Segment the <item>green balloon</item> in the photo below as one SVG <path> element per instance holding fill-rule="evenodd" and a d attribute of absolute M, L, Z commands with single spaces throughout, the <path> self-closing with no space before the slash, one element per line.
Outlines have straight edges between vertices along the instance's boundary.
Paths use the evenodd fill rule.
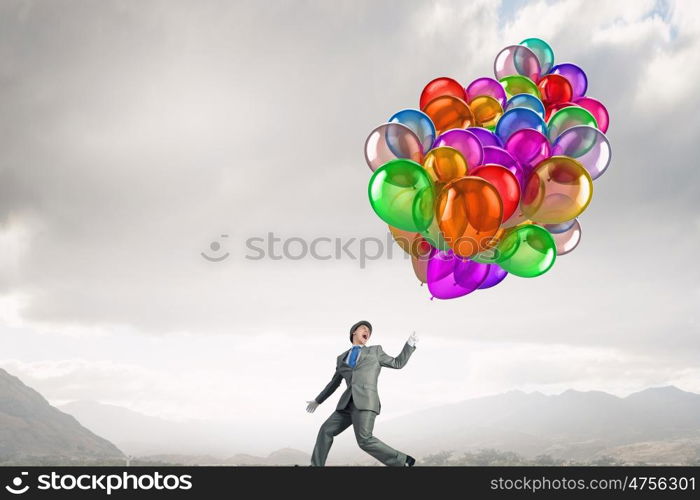
<path fill-rule="evenodd" d="M 548 136 L 551 142 L 552 142 L 566 130 L 572 127 L 580 125 L 585 125 L 598 128 L 597 121 L 589 111 L 579 106 L 570 106 L 561 109 L 551 116 L 547 125 L 548 129 Z"/>
<path fill-rule="evenodd" d="M 371 206 L 380 218 L 388 224 L 404 231 L 419 232 L 426 231 L 433 220 L 435 197 L 435 188 L 426 171 L 419 163 L 406 159 L 394 159 L 383 165 L 375 171 L 370 180 L 368 191 Z"/>
<path fill-rule="evenodd" d="M 506 236 L 498 245 L 499 256 L 498 265 L 510 273 L 522 277 L 535 277 L 543 274 L 551 268 L 556 258 L 556 245 L 553 237 L 547 230 L 540 226 L 528 224 L 520 227 Z"/>
<path fill-rule="evenodd" d="M 480 263 L 488 264 L 497 263 L 499 259 L 500 254 L 497 248 L 490 248 L 485 250 L 470 257 L 470 259 Z"/>
<path fill-rule="evenodd" d="M 524 76 L 518 75 L 511 75 L 500 79 L 499 81 L 504 88 L 507 98 L 509 99 L 518 94 L 530 94 L 541 100 L 541 96 L 537 85 L 530 79 Z"/>
<path fill-rule="evenodd" d="M 439 250 L 444 251 L 448 251 L 452 249 L 445 240 L 443 235 L 439 228 L 437 222 L 437 218 L 433 218 L 433 219 L 429 227 L 424 231 L 420 232 L 424 239 L 433 247 Z"/>
<path fill-rule="evenodd" d="M 540 63 L 541 71 L 541 75 L 547 74 L 553 66 L 554 60 L 554 52 L 548 43 L 538 38 L 529 38 L 522 41 L 520 44 L 530 49 L 537 57 Z"/>

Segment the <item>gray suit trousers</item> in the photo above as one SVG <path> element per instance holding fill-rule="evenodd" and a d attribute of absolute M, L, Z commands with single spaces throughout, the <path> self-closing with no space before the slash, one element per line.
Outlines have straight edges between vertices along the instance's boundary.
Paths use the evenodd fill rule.
<path fill-rule="evenodd" d="M 351 398 L 348 405 L 341 410 L 337 410 L 321 425 L 311 459 L 311 466 L 324 466 L 334 438 L 352 424 L 358 445 L 363 450 L 387 466 L 404 466 L 406 461 L 406 454 L 396 450 L 387 445 L 372 434 L 375 420 L 377 413 L 370 410 L 360 410 L 356 408 Z"/>

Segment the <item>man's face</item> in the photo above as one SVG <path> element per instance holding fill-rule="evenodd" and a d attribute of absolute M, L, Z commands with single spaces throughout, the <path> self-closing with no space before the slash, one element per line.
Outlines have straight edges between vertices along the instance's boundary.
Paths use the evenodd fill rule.
<path fill-rule="evenodd" d="M 354 332 L 353 337 L 353 343 L 356 344 L 366 345 L 366 344 L 370 337 L 371 333 L 368 327 L 364 325 L 360 325 Z"/>

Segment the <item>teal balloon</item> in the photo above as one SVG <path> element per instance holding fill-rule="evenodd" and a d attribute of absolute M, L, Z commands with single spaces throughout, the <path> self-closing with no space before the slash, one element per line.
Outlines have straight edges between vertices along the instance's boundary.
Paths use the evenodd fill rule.
<path fill-rule="evenodd" d="M 554 53 L 550 45 L 544 41 L 538 38 L 527 38 L 519 44 L 528 48 L 536 55 L 541 67 L 541 75 L 547 74 L 553 66 L 554 62 Z"/>
<path fill-rule="evenodd" d="M 542 275 L 552 267 L 556 259 L 556 244 L 552 235 L 543 227 L 535 225 L 523 225 L 505 236 L 498 246 L 498 265 L 509 273 L 522 277 L 534 277 Z"/>
<path fill-rule="evenodd" d="M 370 204 L 377 215 L 388 224 L 404 231 L 423 232 L 429 228 L 433 219 L 435 199 L 435 187 L 424 168 L 419 164 L 413 161 L 405 159 L 394 159 L 383 165 L 374 172 L 370 180 L 368 190 Z"/>

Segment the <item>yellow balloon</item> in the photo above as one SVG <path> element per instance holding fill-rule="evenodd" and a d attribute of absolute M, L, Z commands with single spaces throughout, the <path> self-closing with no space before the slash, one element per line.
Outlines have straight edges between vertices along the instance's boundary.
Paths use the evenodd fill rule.
<path fill-rule="evenodd" d="M 500 102 L 492 96 L 476 96 L 469 104 L 471 110 L 477 125 L 491 130 L 495 129 L 496 124 L 503 114 L 503 109 Z"/>
<path fill-rule="evenodd" d="M 432 149 L 426 154 L 423 162 L 423 166 L 432 180 L 437 183 L 446 183 L 452 180 L 466 175 L 468 167 L 464 156 L 457 150 L 448 146 L 443 146 Z"/>
<path fill-rule="evenodd" d="M 523 214 L 534 222 L 546 224 L 556 224 L 571 220 L 581 214 L 586 208 L 591 200 L 593 192 L 593 182 L 590 175 L 581 163 L 569 157 L 563 156 L 554 156 L 540 162 L 535 168 L 527 181 L 521 202 L 521 209 Z"/>

